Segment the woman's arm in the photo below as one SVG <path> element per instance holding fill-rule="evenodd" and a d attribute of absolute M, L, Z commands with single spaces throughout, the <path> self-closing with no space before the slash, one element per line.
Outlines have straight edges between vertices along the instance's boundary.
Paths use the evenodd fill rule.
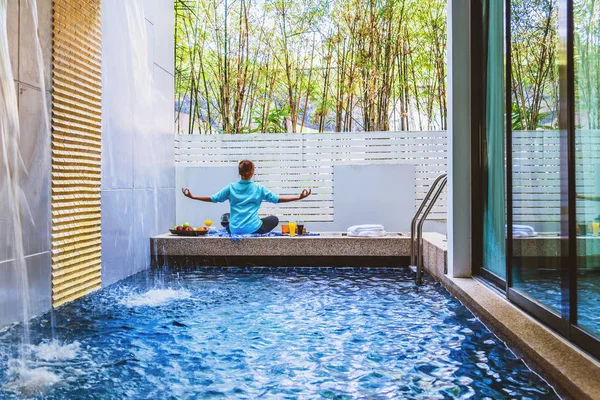
<path fill-rule="evenodd" d="M 194 200 L 197 200 L 205 202 L 212 202 L 210 197 L 208 196 L 193 196 L 189 189 L 185 188 L 182 188 L 182 193 L 187 197 Z"/>
<path fill-rule="evenodd" d="M 304 189 L 299 196 L 295 197 L 279 197 L 279 203 L 293 202 L 294 201 L 301 200 L 311 195 L 312 191 L 311 189 Z"/>
<path fill-rule="evenodd" d="M 575 196 L 579 199 L 594 201 L 600 201 L 600 196 L 596 195 L 584 195 L 578 194 Z"/>

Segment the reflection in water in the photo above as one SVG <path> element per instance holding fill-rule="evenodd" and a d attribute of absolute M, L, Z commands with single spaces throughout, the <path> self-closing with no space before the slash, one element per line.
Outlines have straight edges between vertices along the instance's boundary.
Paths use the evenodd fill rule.
<path fill-rule="evenodd" d="M 600 338 L 600 272 L 579 273 L 578 280 L 579 284 L 578 295 L 578 325 L 594 334 Z M 561 304 L 560 277 L 555 274 L 547 276 L 533 274 L 521 281 L 517 289 L 539 301 L 544 305 L 549 307 L 559 313 Z"/>
<path fill-rule="evenodd" d="M 547 309 L 560 316 L 561 312 L 561 278 L 558 266 L 552 264 L 558 264 L 559 260 L 546 260 L 544 264 L 539 264 L 544 262 L 544 258 L 540 256 L 539 258 L 533 258 L 531 257 L 516 259 L 522 264 L 517 266 L 516 260 L 513 267 L 513 288 L 519 291 L 524 295 L 533 299 Z"/>

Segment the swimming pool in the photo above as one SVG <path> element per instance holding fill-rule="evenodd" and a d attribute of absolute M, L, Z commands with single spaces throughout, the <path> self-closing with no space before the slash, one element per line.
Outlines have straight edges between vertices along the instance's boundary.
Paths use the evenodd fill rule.
<path fill-rule="evenodd" d="M 20 332 L 17 326 L 0 334 L 0 398 L 15 398 L 26 395 L 51 399 L 78 398 L 122 399 L 127 398 L 382 398 L 557 398 L 551 387 L 522 362 L 463 306 L 449 295 L 439 284 L 432 282 L 416 288 L 411 273 L 404 269 L 250 269 L 199 268 L 182 271 L 154 270 L 141 273 L 55 311 L 54 342 L 48 340 L 52 334 L 50 315 L 35 319 L 31 325 L 32 342 L 30 367 L 24 370 L 15 359 Z"/>

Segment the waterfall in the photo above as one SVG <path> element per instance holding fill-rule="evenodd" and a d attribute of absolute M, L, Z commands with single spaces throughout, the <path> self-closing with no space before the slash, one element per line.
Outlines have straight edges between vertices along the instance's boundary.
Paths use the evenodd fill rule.
<path fill-rule="evenodd" d="M 23 236 L 23 219 L 29 219 L 35 224 L 27 203 L 22 184 L 27 175 L 27 168 L 21 155 L 23 143 L 19 115 L 19 104 L 9 50 L 7 18 L 8 18 L 8 7 L 7 0 L 0 0 L 0 204 L 3 208 L 0 220 L 4 234 L 0 238 L 0 248 L 5 249 L 7 258 L 13 261 L 12 271 L 0 271 L 0 279 L 13 275 L 16 285 L 12 294 L 19 298 L 20 306 L 20 319 L 22 330 L 20 357 L 24 363 L 27 358 L 27 349 L 30 345 L 29 324 L 31 313 L 27 267 Z M 21 8 L 31 13 L 33 43 L 35 54 L 37 85 L 40 89 L 39 99 L 41 110 L 48 110 L 42 52 L 38 34 L 37 0 L 29 0 Z M 48 140 L 50 133 L 48 113 L 42 112 L 40 124 L 36 139 Z M 50 157 L 49 146 L 44 146 L 47 152 L 46 159 Z"/>
<path fill-rule="evenodd" d="M 4 246 L 8 251 L 8 256 L 14 261 L 15 275 L 17 279 L 17 288 L 21 303 L 22 321 L 23 325 L 22 348 L 29 344 L 29 329 L 28 325 L 30 308 L 28 290 L 28 280 L 24 255 L 21 218 L 24 199 L 20 183 L 21 173 L 23 165 L 20 155 L 20 129 L 18 109 L 18 101 L 9 52 L 7 25 L 7 0 L 0 0 L 0 95 L 0 149 L 1 153 L 0 178 L 0 193 L 6 201 L 7 208 L 2 211 L 6 216 L 3 220 L 7 234 L 0 239 L 5 241 Z M 26 351 L 21 351 L 23 358 Z"/>
<path fill-rule="evenodd" d="M 103 86 L 108 89 L 104 90 L 103 109 L 103 149 L 114 149 L 122 142 L 133 141 L 134 154 L 133 176 L 134 196 L 144 196 L 145 192 L 150 198 L 145 198 L 143 207 L 130 211 L 141 215 L 136 219 L 142 222 L 142 226 L 136 226 L 130 231 L 128 240 L 123 240 L 122 247 L 131 251 L 135 243 L 140 244 L 139 235 L 143 235 L 144 243 L 149 243 L 148 236 L 155 235 L 165 230 L 170 226 L 158 226 L 160 212 L 158 187 L 160 182 L 160 175 L 164 168 L 158 160 L 165 140 L 160 140 L 162 133 L 158 132 L 155 114 L 156 107 L 173 102 L 161 96 L 155 86 L 152 55 L 148 50 L 149 38 L 143 0 L 132 0 L 125 2 L 118 0 L 104 0 L 105 9 L 121 8 L 123 12 L 103 21 L 103 40 L 108 44 L 120 42 L 119 46 L 112 45 L 109 53 L 103 53 Z M 119 165 L 117 158 L 122 155 L 117 152 L 103 151 L 103 168 L 106 164 L 116 181 L 125 176 L 122 171 L 115 172 Z M 137 272 L 135 266 L 123 265 L 128 275 Z M 136 247 L 135 251 L 149 253 L 149 249 Z M 145 212 L 153 212 L 152 218 L 140 216 Z M 134 258 L 139 262 L 140 258 L 139 252 Z"/>

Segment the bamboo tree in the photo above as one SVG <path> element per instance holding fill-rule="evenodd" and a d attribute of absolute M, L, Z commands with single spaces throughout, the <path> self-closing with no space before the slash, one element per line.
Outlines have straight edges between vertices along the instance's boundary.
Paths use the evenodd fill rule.
<path fill-rule="evenodd" d="M 270 0 L 261 3 L 247 0 L 176 0 L 176 70 L 177 122 L 180 130 L 183 114 L 189 115 L 188 132 L 208 132 L 237 133 L 263 131 L 304 131 L 309 128 L 321 131 L 381 130 L 421 128 L 442 129 L 446 127 L 445 44 L 445 2 L 441 0 Z M 546 97 L 538 94 L 536 98 L 544 103 Z M 553 70 L 540 77 L 547 80 Z"/>

